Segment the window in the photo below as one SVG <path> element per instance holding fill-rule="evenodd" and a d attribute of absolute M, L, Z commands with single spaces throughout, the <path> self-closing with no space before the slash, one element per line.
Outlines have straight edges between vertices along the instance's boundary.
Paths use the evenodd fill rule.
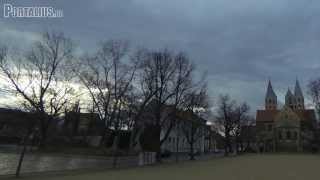
<path fill-rule="evenodd" d="M 291 132 L 289 131 L 288 130 L 286 134 L 287 138 L 287 139 L 291 139 Z"/>

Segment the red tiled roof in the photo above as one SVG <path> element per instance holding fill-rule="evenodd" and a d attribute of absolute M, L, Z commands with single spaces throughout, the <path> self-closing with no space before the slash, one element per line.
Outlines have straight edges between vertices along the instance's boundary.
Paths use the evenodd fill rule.
<path fill-rule="evenodd" d="M 279 111 L 280 112 L 279 110 L 257 110 L 256 119 L 257 123 L 258 121 L 262 122 L 260 121 L 264 122 L 269 121 L 274 121 L 275 118 Z"/>
<path fill-rule="evenodd" d="M 267 122 L 274 121 L 276 116 L 280 111 L 281 110 L 257 110 L 256 119 L 257 122 Z M 308 110 L 294 110 L 294 112 L 298 115 L 302 122 L 303 121 L 312 121 L 316 120 L 315 114 L 314 110 L 310 109 L 306 109 Z"/>
<path fill-rule="evenodd" d="M 305 110 L 299 110 L 295 111 L 302 121 L 314 121 L 316 120 L 315 111 L 312 109 L 309 109 Z"/>

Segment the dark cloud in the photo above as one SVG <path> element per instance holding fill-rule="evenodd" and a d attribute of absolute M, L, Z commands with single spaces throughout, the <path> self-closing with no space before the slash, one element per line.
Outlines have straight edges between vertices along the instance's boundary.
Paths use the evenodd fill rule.
<path fill-rule="evenodd" d="M 262 105 L 265 92 L 266 82 L 268 78 L 272 79 L 280 96 L 285 92 L 288 86 L 293 87 L 295 79 L 298 76 L 304 87 L 310 78 L 318 76 L 319 68 L 320 46 L 320 25 L 319 21 L 320 13 L 320 2 L 315 0 L 241 0 L 237 1 L 229 0 L 143 0 L 91 0 L 57 0 L 53 1 L 45 0 L 11 0 L 10 3 L 17 5 L 48 5 L 64 9 L 65 18 L 58 19 L 0 19 L 0 41 L 9 41 L 14 38 L 16 42 L 32 40 L 37 37 L 36 33 L 51 29 L 63 31 L 77 41 L 83 51 L 92 50 L 100 39 L 128 39 L 134 44 L 151 48 L 167 47 L 188 52 L 197 65 L 200 71 L 209 71 L 209 86 L 213 96 L 227 92 L 241 101 L 248 101 L 254 108 Z"/>

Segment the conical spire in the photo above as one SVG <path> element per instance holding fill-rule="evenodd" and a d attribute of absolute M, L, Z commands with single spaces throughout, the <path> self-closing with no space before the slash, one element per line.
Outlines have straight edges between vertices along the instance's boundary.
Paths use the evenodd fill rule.
<path fill-rule="evenodd" d="M 266 98 L 276 98 L 276 95 L 274 91 L 273 90 L 273 89 L 270 79 L 269 80 L 267 89 Z"/>
<path fill-rule="evenodd" d="M 267 90 L 266 96 L 265 99 L 265 106 L 266 110 L 273 110 L 277 109 L 277 97 L 274 91 L 273 90 L 272 85 L 270 79 L 269 80 Z"/>
<path fill-rule="evenodd" d="M 289 87 L 286 94 L 286 97 L 292 97 L 293 95 Z"/>
<path fill-rule="evenodd" d="M 296 79 L 295 89 L 294 94 L 296 97 L 303 97 L 303 94 L 301 89 L 300 86 L 298 79 Z"/>
<path fill-rule="evenodd" d="M 294 91 L 295 95 L 294 93 L 295 99 L 295 105 L 297 109 L 304 109 L 304 99 L 302 91 L 300 87 L 300 85 L 298 79 L 296 79 L 295 92 Z"/>

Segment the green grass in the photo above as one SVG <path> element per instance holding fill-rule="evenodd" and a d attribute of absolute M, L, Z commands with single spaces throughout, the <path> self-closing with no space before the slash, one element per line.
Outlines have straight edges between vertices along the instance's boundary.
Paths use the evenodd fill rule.
<path fill-rule="evenodd" d="M 63 175 L 53 175 L 47 176 L 43 175 L 39 176 L 27 177 L 21 179 L 29 179 L 40 180 L 44 179 L 49 180 L 117 180 L 199 180 L 264 180 L 313 180 L 311 179 L 320 180 L 320 156 L 316 155 L 290 154 L 269 154 L 267 155 L 247 155 L 235 157 L 223 158 L 218 158 L 206 161 L 201 161 L 187 162 L 176 164 L 165 164 L 157 166 L 152 166 L 139 168 L 116 170 L 77 172 L 70 173 Z"/>

